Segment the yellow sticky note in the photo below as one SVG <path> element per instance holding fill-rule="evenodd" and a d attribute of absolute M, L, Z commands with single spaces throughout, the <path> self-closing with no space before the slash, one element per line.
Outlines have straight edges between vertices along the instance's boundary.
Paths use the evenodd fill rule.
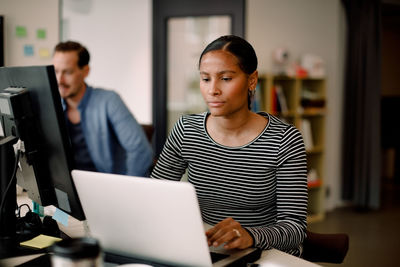
<path fill-rule="evenodd" d="M 41 234 L 41 235 L 38 236 L 30 240 L 26 241 L 20 243 L 21 246 L 26 246 L 40 249 L 51 246 L 54 242 L 57 242 L 63 240 L 60 238 L 58 238 Z"/>
<path fill-rule="evenodd" d="M 50 58 L 50 54 L 49 49 L 45 48 L 40 48 L 39 50 L 39 54 L 40 58 Z"/>

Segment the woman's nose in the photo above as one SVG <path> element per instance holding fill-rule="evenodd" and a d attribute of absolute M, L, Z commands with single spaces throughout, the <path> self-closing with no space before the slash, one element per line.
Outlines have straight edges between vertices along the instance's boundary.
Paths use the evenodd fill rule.
<path fill-rule="evenodd" d="M 212 83 L 209 89 L 209 94 L 212 95 L 219 95 L 220 93 L 220 91 L 218 87 L 217 83 Z"/>

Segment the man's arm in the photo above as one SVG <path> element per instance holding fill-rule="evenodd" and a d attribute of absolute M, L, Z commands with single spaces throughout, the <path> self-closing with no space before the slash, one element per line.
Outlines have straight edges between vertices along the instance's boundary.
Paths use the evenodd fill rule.
<path fill-rule="evenodd" d="M 108 116 L 109 120 L 117 138 L 121 145 L 126 150 L 126 162 L 125 160 L 126 168 L 126 175 L 139 176 L 149 176 L 148 172 L 153 160 L 153 156 L 152 149 L 141 125 L 136 120 L 117 93 L 113 93 L 109 102 L 108 109 L 109 109 Z"/>

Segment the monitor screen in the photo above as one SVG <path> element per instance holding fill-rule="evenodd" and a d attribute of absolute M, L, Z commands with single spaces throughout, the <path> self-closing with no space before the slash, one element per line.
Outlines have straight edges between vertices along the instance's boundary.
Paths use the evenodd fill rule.
<path fill-rule="evenodd" d="M 21 155 L 19 164 L 18 183 L 28 192 L 28 196 L 34 201 L 44 206 L 53 205 L 79 220 L 84 220 L 85 218 L 78 196 L 71 177 L 71 171 L 73 167 L 72 149 L 69 139 L 54 69 L 54 66 L 31 66 L 27 67 L 0 67 L 0 93 L 7 91 L 11 88 L 24 89 L 28 92 L 32 113 L 30 118 L 22 121 L 21 125 L 16 125 L 17 131 L 9 131 L 4 114 L 2 123 L 5 136 L 16 133 L 24 136 L 24 146 L 27 153 Z M 28 104 L 19 104 L 23 106 Z"/>

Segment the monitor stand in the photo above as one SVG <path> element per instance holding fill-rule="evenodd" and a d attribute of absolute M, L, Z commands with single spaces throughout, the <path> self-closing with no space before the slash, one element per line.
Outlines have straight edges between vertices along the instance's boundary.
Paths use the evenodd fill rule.
<path fill-rule="evenodd" d="M 16 198 L 16 183 L 14 175 L 14 169 L 16 161 L 13 145 L 18 141 L 18 138 L 13 136 L 9 136 L 0 139 L 0 194 L 1 198 L 0 217 L 0 251 L 6 253 L 13 251 L 16 246 L 16 218 L 15 211 L 17 203 Z"/>
<path fill-rule="evenodd" d="M 42 223 L 38 215 L 34 214 L 38 223 L 37 231 L 29 231 L 28 227 L 32 226 L 32 221 L 25 221 L 21 223 L 17 221 L 16 212 L 17 202 L 15 169 L 18 158 L 15 158 L 14 145 L 19 139 L 13 136 L 9 136 L 7 137 L 0 137 L 0 206 L 0 259 L 12 257 L 46 252 L 46 249 L 35 249 L 24 247 L 19 245 L 20 242 L 28 240 L 42 233 L 54 236 L 58 236 L 64 239 L 69 237 L 58 229 L 57 223 L 50 217 L 46 218 L 46 223 Z M 17 220 L 26 219 L 24 217 Z M 17 222 L 19 226 L 17 232 Z"/>

